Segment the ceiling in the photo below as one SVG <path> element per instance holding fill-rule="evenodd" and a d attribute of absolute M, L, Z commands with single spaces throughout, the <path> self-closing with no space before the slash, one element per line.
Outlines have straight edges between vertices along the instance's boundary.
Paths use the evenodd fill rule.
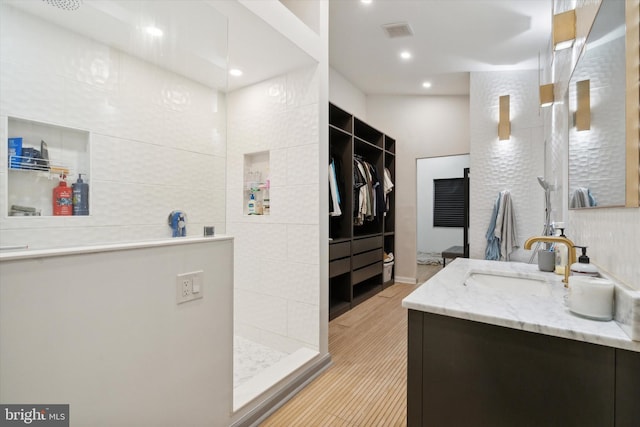
<path fill-rule="evenodd" d="M 551 0 L 374 0 L 366 6 L 359 0 L 329 0 L 330 23 L 329 64 L 366 94 L 391 94 L 432 95 L 469 94 L 469 72 L 538 68 L 538 54 L 549 48 L 551 29 Z M 68 11 L 52 6 L 57 0 L 2 0 L 2 4 L 8 4 L 55 24 L 119 49 L 218 89 L 230 91 L 311 63 L 313 59 L 235 0 L 84 0 L 78 10 Z M 413 28 L 414 36 L 390 39 L 380 25 L 405 21 Z M 162 39 L 152 39 L 141 31 L 151 22 L 167 32 Z M 243 67 L 244 75 L 240 77 L 228 77 L 226 67 Z M 406 49 L 414 55 L 410 60 L 401 60 L 398 53 Z M 422 88 L 422 81 L 431 81 L 432 88 Z"/>
<path fill-rule="evenodd" d="M 231 91 L 312 63 L 313 59 L 281 34 L 235 0 L 83 0 L 0 0 L 0 5 L 13 7 L 52 24 L 82 35 L 192 79 L 207 86 L 224 91 Z M 162 30 L 162 36 L 152 36 L 144 31 L 151 25 Z M 244 75 L 237 77 L 228 76 L 227 69 L 235 67 L 241 68 Z M 75 3 L 78 8 L 72 9 L 64 6 Z"/>
<path fill-rule="evenodd" d="M 441 95 L 469 94 L 469 72 L 532 69 L 538 69 L 538 56 L 550 48 L 552 12 L 552 0 L 374 0 L 369 4 L 364 4 L 359 0 L 329 0 L 330 38 L 329 49 L 330 65 L 366 94 Z M 414 36 L 389 38 L 381 25 L 405 22 L 411 26 Z M 399 55 L 402 50 L 411 51 L 412 59 L 402 60 Z M 433 85 L 428 90 L 421 86 L 425 80 Z"/>

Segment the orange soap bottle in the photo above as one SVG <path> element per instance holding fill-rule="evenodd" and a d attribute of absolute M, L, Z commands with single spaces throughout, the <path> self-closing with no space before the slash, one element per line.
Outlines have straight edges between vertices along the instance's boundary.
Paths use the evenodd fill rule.
<path fill-rule="evenodd" d="M 53 189 L 53 216 L 69 216 L 73 214 L 73 195 L 72 188 L 68 187 L 64 175 L 61 175 L 61 179 L 59 185 Z"/>

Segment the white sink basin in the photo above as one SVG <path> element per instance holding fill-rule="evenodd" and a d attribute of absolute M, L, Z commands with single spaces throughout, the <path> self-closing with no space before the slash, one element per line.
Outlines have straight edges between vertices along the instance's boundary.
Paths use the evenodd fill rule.
<path fill-rule="evenodd" d="M 551 295 L 551 287 L 544 277 L 535 275 L 525 275 L 506 272 L 471 271 L 467 276 L 463 284 L 472 288 L 484 289 L 488 289 L 501 292 L 519 295 L 547 297 Z"/>

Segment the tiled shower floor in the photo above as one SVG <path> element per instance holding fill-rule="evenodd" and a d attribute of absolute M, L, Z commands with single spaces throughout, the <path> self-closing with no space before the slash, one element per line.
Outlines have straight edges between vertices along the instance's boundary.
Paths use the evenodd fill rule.
<path fill-rule="evenodd" d="M 257 343 L 242 337 L 234 335 L 234 389 L 261 372 L 285 358 L 287 354 Z"/>

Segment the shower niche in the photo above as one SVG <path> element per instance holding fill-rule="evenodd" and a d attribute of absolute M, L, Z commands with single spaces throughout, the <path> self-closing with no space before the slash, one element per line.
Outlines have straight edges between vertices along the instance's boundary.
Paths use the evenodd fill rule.
<path fill-rule="evenodd" d="M 5 142 L 8 146 L 7 159 L 5 165 L 7 172 L 7 216 L 16 217 L 53 216 L 53 203 L 52 196 L 54 188 L 64 179 L 70 189 L 81 174 L 83 182 L 88 183 L 90 168 L 89 145 L 90 135 L 88 131 L 15 117 L 7 117 L 5 128 L 7 132 Z"/>
<path fill-rule="evenodd" d="M 270 215 L 270 179 L 269 175 L 270 167 L 270 151 L 261 151 L 263 152 L 250 153 L 244 155 L 244 160 L 243 211 L 244 215 Z"/>

